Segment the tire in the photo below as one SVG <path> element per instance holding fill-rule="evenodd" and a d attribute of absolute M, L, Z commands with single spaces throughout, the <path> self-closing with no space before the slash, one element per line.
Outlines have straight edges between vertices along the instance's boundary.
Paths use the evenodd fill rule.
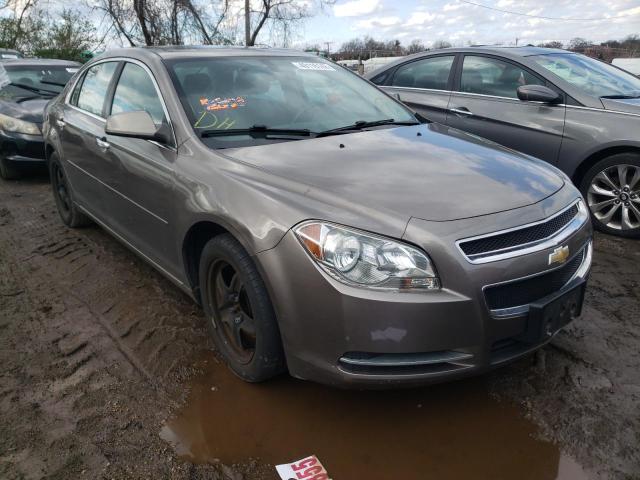
<path fill-rule="evenodd" d="M 8 163 L 4 158 L 0 158 L 0 177 L 5 180 L 15 180 L 21 177 L 19 170 L 17 168 L 10 165 Z"/>
<path fill-rule="evenodd" d="M 248 382 L 261 382 L 283 373 L 286 369 L 280 334 L 274 310 L 264 283 L 252 259 L 239 242 L 229 234 L 223 234 L 215 237 L 206 244 L 201 255 L 199 270 L 199 279 L 203 307 L 206 315 L 208 327 L 217 348 L 226 363 L 236 375 Z"/>
<path fill-rule="evenodd" d="M 49 170 L 53 194 L 59 215 L 65 225 L 71 228 L 78 228 L 87 226 L 92 224 L 91 220 L 79 210 L 73 199 L 74 197 L 72 190 L 56 153 L 53 153 L 49 160 Z"/>
<path fill-rule="evenodd" d="M 630 238 L 640 238 L 640 155 L 635 153 L 619 153 L 600 160 L 587 171 L 580 185 L 580 190 L 590 208 L 593 224 L 596 229 L 609 234 Z"/>

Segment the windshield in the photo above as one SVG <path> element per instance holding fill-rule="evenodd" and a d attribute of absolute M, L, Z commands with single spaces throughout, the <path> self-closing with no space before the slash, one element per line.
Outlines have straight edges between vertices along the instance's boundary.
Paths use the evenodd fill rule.
<path fill-rule="evenodd" d="M 61 92 L 68 81 L 78 69 L 77 67 L 63 66 L 31 65 L 25 66 L 0 64 L 0 98 L 41 97 L 51 97 L 56 95 Z"/>
<path fill-rule="evenodd" d="M 550 71 L 587 94 L 599 97 L 635 97 L 640 96 L 640 79 L 617 68 L 583 55 L 575 54 L 551 54 L 531 57 L 537 64 Z"/>
<path fill-rule="evenodd" d="M 220 58 L 179 59 L 167 62 L 171 76 L 193 127 L 209 146 L 218 147 L 255 144 L 283 140 L 288 131 L 292 134 L 307 130 L 313 134 L 353 125 L 379 121 L 416 123 L 416 119 L 410 111 L 356 75 L 335 64 L 320 58 L 298 57 L 224 57 Z M 239 130 L 256 128 L 278 130 L 281 136 L 262 135 L 259 139 Z M 300 137 L 286 140 L 304 139 Z"/>

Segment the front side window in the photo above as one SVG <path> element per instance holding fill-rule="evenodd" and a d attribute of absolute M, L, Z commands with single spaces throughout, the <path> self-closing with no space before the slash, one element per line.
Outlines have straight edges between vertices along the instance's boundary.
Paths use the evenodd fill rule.
<path fill-rule="evenodd" d="M 304 57 L 262 57 L 212 57 L 195 59 L 189 58 L 166 61 L 170 74 L 194 129 L 200 134 L 208 146 L 222 148 L 232 143 L 249 145 L 270 140 L 267 135 L 257 139 L 248 134 L 234 133 L 240 130 L 256 127 L 287 130 L 308 130 L 312 134 L 352 125 L 358 122 L 369 122 L 392 119 L 398 122 L 417 122 L 410 111 L 358 76 L 324 59 Z M 228 134 L 219 134 L 224 130 L 229 130 Z"/>
<path fill-rule="evenodd" d="M 76 87 L 78 91 L 77 98 L 74 99 L 78 108 L 85 110 L 96 115 L 102 116 L 103 107 L 109 84 L 117 66 L 117 62 L 104 62 L 91 67 L 86 72 L 82 84 Z"/>
<path fill-rule="evenodd" d="M 450 71 L 454 60 L 454 56 L 440 56 L 416 61 L 400 66 L 395 73 L 392 83 L 393 86 L 431 89 L 447 90 Z"/>
<path fill-rule="evenodd" d="M 489 57 L 473 56 L 465 56 L 460 81 L 460 90 L 463 92 L 511 98 L 517 98 L 517 88 L 524 85 L 544 85 L 545 82 L 526 70 L 514 64 Z"/>
<path fill-rule="evenodd" d="M 167 122 L 165 116 L 162 104 L 154 84 L 148 73 L 141 66 L 131 63 L 127 63 L 124 67 L 115 90 L 111 111 L 111 114 L 136 111 L 145 111 L 149 113 L 157 125 Z"/>
<path fill-rule="evenodd" d="M 640 98 L 640 79 L 615 67 L 583 55 L 566 53 L 568 54 L 551 54 L 531 57 L 537 64 L 561 78 L 586 94 L 598 97 L 619 98 Z"/>

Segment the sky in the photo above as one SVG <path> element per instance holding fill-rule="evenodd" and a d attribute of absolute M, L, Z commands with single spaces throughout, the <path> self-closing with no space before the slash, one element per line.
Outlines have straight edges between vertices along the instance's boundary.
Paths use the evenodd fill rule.
<path fill-rule="evenodd" d="M 307 21 L 298 31 L 300 45 L 320 44 L 326 49 L 326 42 L 332 42 L 330 46 L 331 52 L 337 50 L 342 42 L 357 37 L 369 35 L 377 39 L 387 40 L 396 38 L 407 44 L 418 38 L 428 47 L 436 40 L 446 40 L 455 45 L 502 43 L 506 45 L 515 44 L 518 37 L 518 44 L 537 43 L 554 40 L 566 42 L 575 37 L 581 37 L 597 42 L 613 39 L 620 39 L 631 34 L 640 34 L 640 0 L 471 0 L 477 4 L 526 15 L 519 15 L 492 10 L 458 0 L 337 0 L 333 6 L 324 7 L 324 12 Z M 549 19 L 535 17 L 554 17 Z"/>

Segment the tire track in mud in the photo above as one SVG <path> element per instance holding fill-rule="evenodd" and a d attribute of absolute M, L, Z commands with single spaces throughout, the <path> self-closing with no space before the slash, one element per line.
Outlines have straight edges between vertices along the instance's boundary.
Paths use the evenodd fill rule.
<path fill-rule="evenodd" d="M 176 460 L 173 453 L 157 434 L 160 423 L 186 392 L 179 390 L 184 379 L 193 373 L 190 366 L 197 354 L 209 346 L 200 310 L 188 298 L 97 227 L 69 231 L 59 220 L 47 184 L 42 181 L 0 183 L 0 362 L 0 411 L 3 417 L 0 427 L 0 450 L 0 478 L 75 478 L 88 473 L 90 477 L 121 478 L 232 478 L 238 475 L 230 468 L 224 476 L 218 467 L 189 465 Z"/>

